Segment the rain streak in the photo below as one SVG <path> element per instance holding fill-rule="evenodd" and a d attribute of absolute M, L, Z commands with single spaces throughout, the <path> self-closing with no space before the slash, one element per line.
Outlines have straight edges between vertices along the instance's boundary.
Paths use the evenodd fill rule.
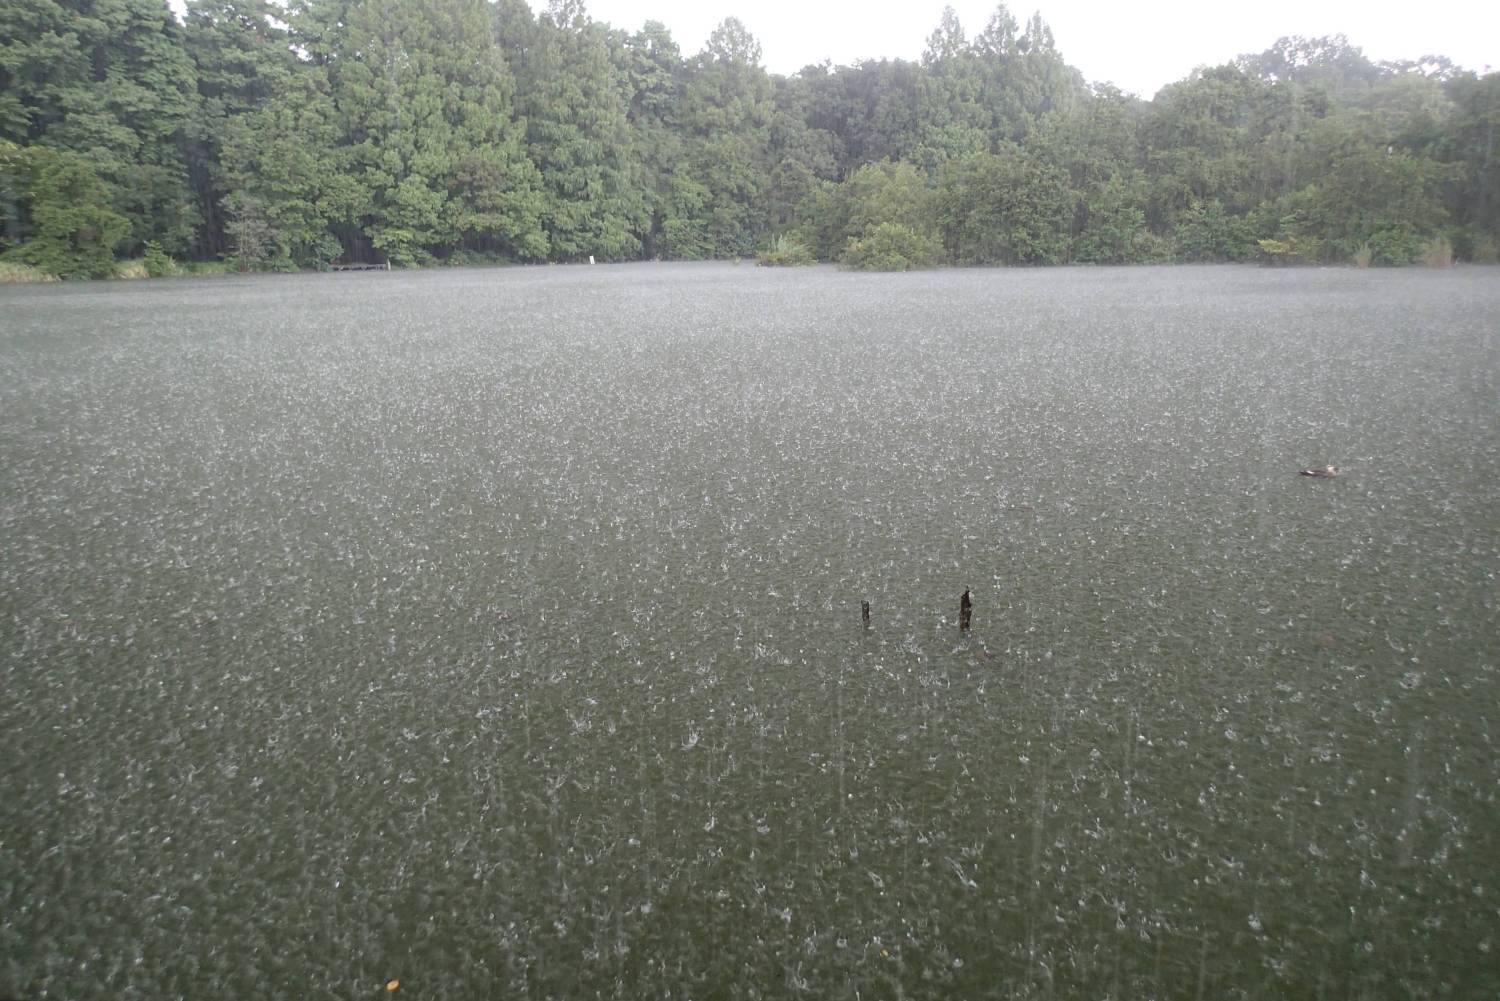
<path fill-rule="evenodd" d="M 1500 539 L 1500 282 L 1493 267 L 1398 271 L 1208 267 L 856 273 L 648 264 L 0 288 L 0 761 L 0 997 L 1057 998 L 1485 997 L 1500 993 L 1500 753 L 1494 741 Z"/>

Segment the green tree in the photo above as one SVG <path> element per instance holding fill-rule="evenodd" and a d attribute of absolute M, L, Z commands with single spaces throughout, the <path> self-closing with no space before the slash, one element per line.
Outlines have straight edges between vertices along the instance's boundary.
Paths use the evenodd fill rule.
<path fill-rule="evenodd" d="M 683 135 L 683 162 L 677 171 L 691 181 L 692 187 L 674 186 L 674 197 L 666 202 L 663 228 L 680 234 L 703 233 L 714 257 L 752 255 L 768 223 L 763 202 L 770 162 L 770 127 L 774 112 L 772 83 L 760 63 L 760 45 L 737 18 L 728 18 L 711 33 L 706 47 L 689 68 L 678 113 Z M 683 257 L 689 242 L 677 239 L 670 253 Z"/>
<path fill-rule="evenodd" d="M 946 7 L 937 27 L 929 37 L 922 58 L 923 73 L 918 86 L 922 136 L 915 158 L 935 169 L 939 164 L 989 149 L 992 117 L 984 102 L 983 88 L 984 80 L 979 57 L 969 45 L 960 22 L 952 7 Z"/>
<path fill-rule="evenodd" d="M 846 176 L 866 162 L 908 159 L 922 142 L 924 130 L 921 111 L 920 82 L 925 71 L 916 63 L 900 60 L 870 60 L 811 79 L 812 98 L 808 107 L 811 125 L 830 134 L 836 143 L 839 176 Z"/>
<path fill-rule="evenodd" d="M 1233 216 L 1227 213 L 1221 203 L 1215 202 L 1195 202 L 1179 215 L 1174 234 L 1177 255 L 1182 259 L 1193 262 L 1232 261 L 1247 261 L 1255 256 L 1259 233 L 1255 221 L 1245 216 Z"/>
<path fill-rule="evenodd" d="M 685 69 L 680 51 L 667 29 L 660 22 L 648 21 L 638 33 L 620 38 L 615 53 L 628 88 L 628 120 L 641 174 L 642 198 L 647 219 L 639 235 L 642 255 L 653 258 L 665 252 L 672 256 L 704 257 L 709 252 L 695 239 L 684 239 L 684 212 L 694 212 L 678 194 L 676 171 L 682 160 L 683 137 L 677 114 Z M 675 219 L 673 240 L 662 243 L 668 218 Z M 683 252 L 681 248 L 691 245 L 692 251 Z"/>
<path fill-rule="evenodd" d="M 1479 78 L 1469 75 L 1454 79 L 1448 89 L 1455 106 L 1449 125 L 1446 157 L 1458 166 L 1459 174 L 1451 197 L 1454 213 L 1465 226 L 1462 249 L 1467 256 L 1493 260 L 1500 254 L 1500 72 Z"/>
<path fill-rule="evenodd" d="M 1028 131 L 1049 114 L 1067 114 L 1073 111 L 1087 94 L 1087 87 L 1080 73 L 1067 65 L 1056 45 L 1053 32 L 1038 13 L 1028 21 L 1025 31 L 1015 44 L 1020 56 L 1014 60 L 1008 88 L 1016 97 L 1010 102 L 1020 106 L 1018 125 L 1023 132 Z"/>
<path fill-rule="evenodd" d="M 629 84 L 611 55 L 608 28 L 589 19 L 581 0 L 553 0 L 546 15 L 527 23 L 516 17 L 502 43 L 507 50 L 525 52 L 518 68 L 518 107 L 526 121 L 528 151 L 540 174 L 545 197 L 542 219 L 553 257 L 567 260 L 593 255 L 613 260 L 637 255 L 648 213 L 644 174 L 635 155 L 629 121 Z"/>
<path fill-rule="evenodd" d="M 937 196 L 938 218 L 943 244 L 956 264 L 1053 264 L 1067 259 L 1072 207 L 1067 175 L 1058 167 L 1015 147 L 1005 147 L 997 154 L 978 153 L 943 169 Z"/>
<path fill-rule="evenodd" d="M 1252 186 L 1253 160 L 1248 128 L 1256 98 L 1263 85 L 1232 65 L 1196 71 L 1190 78 L 1162 89 L 1139 125 L 1152 184 L 1148 220 L 1163 231 L 1174 226 L 1180 214 L 1196 203 L 1218 201 L 1231 213 L 1246 213 L 1258 203 Z"/>
<path fill-rule="evenodd" d="M 196 222 L 186 183 L 181 150 L 183 130 L 196 98 L 193 68 L 184 51 L 181 27 L 161 0 L 9 0 L 0 7 L 0 137 L 24 146 L 39 145 L 78 153 L 105 188 L 110 206 L 128 222 L 122 249 L 136 250 L 149 239 L 175 253 L 186 247 Z"/>
<path fill-rule="evenodd" d="M 23 232 L 26 239 L 17 252 L 24 262 L 62 278 L 105 278 L 114 274 L 117 247 L 130 231 L 129 221 L 111 207 L 109 187 L 97 175 L 84 157 L 70 152 L 39 147 L 17 152 L 7 156 L 8 170 L 24 184 L 21 214 L 28 220 Z"/>
<path fill-rule="evenodd" d="M 308 64 L 286 78 L 276 96 L 248 115 L 226 134 L 221 163 L 227 191 L 223 199 L 225 251 L 246 267 L 324 266 L 350 248 L 357 253 L 365 237 L 360 224 L 370 211 L 370 192 L 350 170 L 339 113 L 333 101 L 325 67 Z"/>
<path fill-rule="evenodd" d="M 1279 225 L 1274 238 L 1319 242 L 1323 252 L 1316 255 L 1335 260 L 1349 259 L 1362 244 L 1372 244 L 1377 263 L 1406 264 L 1414 260 L 1424 241 L 1436 235 L 1448 220 L 1442 193 L 1454 174 L 1443 164 L 1390 146 L 1372 145 L 1351 120 L 1327 119 L 1311 141 L 1321 151 L 1319 180 L 1276 202 Z"/>
<path fill-rule="evenodd" d="M 822 182 L 812 187 L 799 205 L 796 216 L 802 239 L 820 259 L 829 260 L 841 258 L 852 243 L 863 239 L 880 226 L 889 224 L 936 243 L 936 232 L 933 221 L 934 198 L 924 173 L 913 164 L 885 161 L 861 166 L 841 185 Z"/>
<path fill-rule="evenodd" d="M 283 21 L 285 10 L 267 0 L 189 0 L 186 11 L 184 44 L 194 66 L 199 96 L 184 129 L 187 172 L 200 222 L 192 247 L 197 256 L 211 258 L 223 255 L 228 248 L 225 227 L 224 199 L 231 189 L 225 166 L 224 145 L 242 138 L 248 116 L 261 109 L 291 85 L 291 76 L 301 68 L 291 45 L 291 38 Z"/>
<path fill-rule="evenodd" d="M 846 181 L 842 189 L 846 237 L 857 237 L 880 224 L 891 223 L 919 232 L 931 229 L 933 199 L 924 175 L 911 164 L 887 162 L 863 166 Z"/>
<path fill-rule="evenodd" d="M 770 132 L 770 156 L 773 163 L 766 196 L 768 223 L 772 228 L 781 229 L 793 223 L 797 207 L 820 182 L 838 178 L 841 145 L 834 134 L 813 124 L 816 96 L 815 79 L 828 73 L 828 66 L 806 68 L 792 78 L 775 78 L 775 107 Z"/>
<path fill-rule="evenodd" d="M 842 258 L 844 265 L 857 270 L 886 271 L 907 271 L 933 266 L 941 261 L 941 248 L 931 236 L 896 223 L 884 222 L 873 227 L 860 238 L 851 240 Z"/>
<path fill-rule="evenodd" d="M 1233 65 L 1246 75 L 1265 81 L 1287 81 L 1304 88 L 1317 87 L 1341 105 L 1354 106 L 1367 98 L 1380 85 L 1384 73 L 1343 35 L 1308 38 L 1297 36 L 1282 37 L 1261 54 L 1241 56 Z"/>
<path fill-rule="evenodd" d="M 490 12 L 482 0 L 360 0 L 350 5 L 335 34 L 328 65 L 333 96 L 344 132 L 346 167 L 362 185 L 360 229 L 372 250 L 399 264 L 421 263 L 462 248 L 491 249 L 520 258 L 545 256 L 545 235 L 541 230 L 540 178 L 524 154 L 522 128 L 511 118 L 513 81 L 491 33 Z M 346 252 L 361 255 L 367 251 L 358 240 L 345 242 Z"/>
<path fill-rule="evenodd" d="M 149 242 L 166 254 L 229 255 L 247 267 L 319 266 L 338 256 L 412 263 L 490 257 L 517 259 L 747 256 L 776 234 L 802 239 L 825 259 L 906 239 L 939 237 L 945 253 L 963 263 L 1117 262 L 1160 258 L 1168 246 L 1189 260 L 1243 259 L 1274 246 L 1274 257 L 1334 260 L 1365 249 L 1374 260 L 1404 261 L 1426 242 L 1449 238 L 1462 257 L 1500 257 L 1500 85 L 1435 56 L 1377 65 L 1344 38 L 1290 39 L 1165 87 L 1148 103 L 1082 81 L 1040 15 L 1021 23 L 1002 2 L 972 39 L 949 7 L 916 62 L 885 60 L 808 67 L 785 79 L 765 73 L 757 40 L 733 17 L 716 28 L 703 52 L 686 61 L 664 26 L 652 21 L 631 35 L 590 19 L 581 0 L 552 0 L 540 17 L 525 0 L 188 0 L 185 26 L 158 0 L 14 0 L 0 6 L 0 111 L 4 244 L 12 253 L 40 237 L 40 220 L 48 220 L 47 255 L 135 253 Z M 78 193 L 80 217 L 58 215 L 59 192 Z"/>

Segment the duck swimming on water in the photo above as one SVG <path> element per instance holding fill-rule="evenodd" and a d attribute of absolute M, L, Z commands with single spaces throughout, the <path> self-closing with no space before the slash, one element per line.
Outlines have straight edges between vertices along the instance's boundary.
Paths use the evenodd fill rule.
<path fill-rule="evenodd" d="M 1339 475 L 1340 471 L 1337 467 L 1330 465 L 1320 468 L 1307 468 L 1299 471 L 1299 475 L 1308 477 L 1319 478 L 1333 478 Z"/>

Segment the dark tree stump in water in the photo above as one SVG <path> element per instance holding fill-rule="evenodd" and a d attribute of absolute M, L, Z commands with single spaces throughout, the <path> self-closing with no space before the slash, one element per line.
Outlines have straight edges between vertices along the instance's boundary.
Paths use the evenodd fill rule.
<path fill-rule="evenodd" d="M 959 623 L 961 633 L 968 634 L 971 628 L 972 614 L 972 603 L 970 595 L 970 591 L 966 588 L 961 597 Z"/>
<path fill-rule="evenodd" d="M 863 628 L 869 630 L 871 623 L 871 610 L 869 602 L 866 600 L 861 602 L 861 617 Z"/>

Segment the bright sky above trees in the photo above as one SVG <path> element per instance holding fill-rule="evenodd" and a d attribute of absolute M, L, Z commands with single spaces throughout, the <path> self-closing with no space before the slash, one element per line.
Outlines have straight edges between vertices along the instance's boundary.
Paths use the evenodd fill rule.
<path fill-rule="evenodd" d="M 1092 82 L 1108 81 L 1148 99 L 1163 84 L 1185 77 L 1196 65 L 1218 65 L 1244 53 L 1264 51 L 1281 36 L 1345 34 L 1374 61 L 1412 59 L 1436 53 L 1477 72 L 1500 67 L 1500 4 L 1463 0 L 1424 4 L 1393 4 L 1368 0 L 1262 0 L 1241 4 L 1206 4 L 1199 0 L 1042 0 L 1023 2 L 1008 5 L 1023 22 L 1036 8 L 1052 28 L 1062 55 Z M 588 0 L 591 17 L 634 32 L 648 19 L 666 24 L 686 55 L 698 51 L 714 26 L 727 16 L 740 17 L 762 44 L 766 68 L 774 73 L 792 73 L 804 65 L 830 59 L 837 65 L 867 58 L 917 58 L 946 5 L 953 5 L 970 37 L 982 29 L 995 5 L 991 0 L 901 0 L 897 2 L 842 0 Z M 532 0 L 533 8 L 544 10 L 547 0 Z"/>

